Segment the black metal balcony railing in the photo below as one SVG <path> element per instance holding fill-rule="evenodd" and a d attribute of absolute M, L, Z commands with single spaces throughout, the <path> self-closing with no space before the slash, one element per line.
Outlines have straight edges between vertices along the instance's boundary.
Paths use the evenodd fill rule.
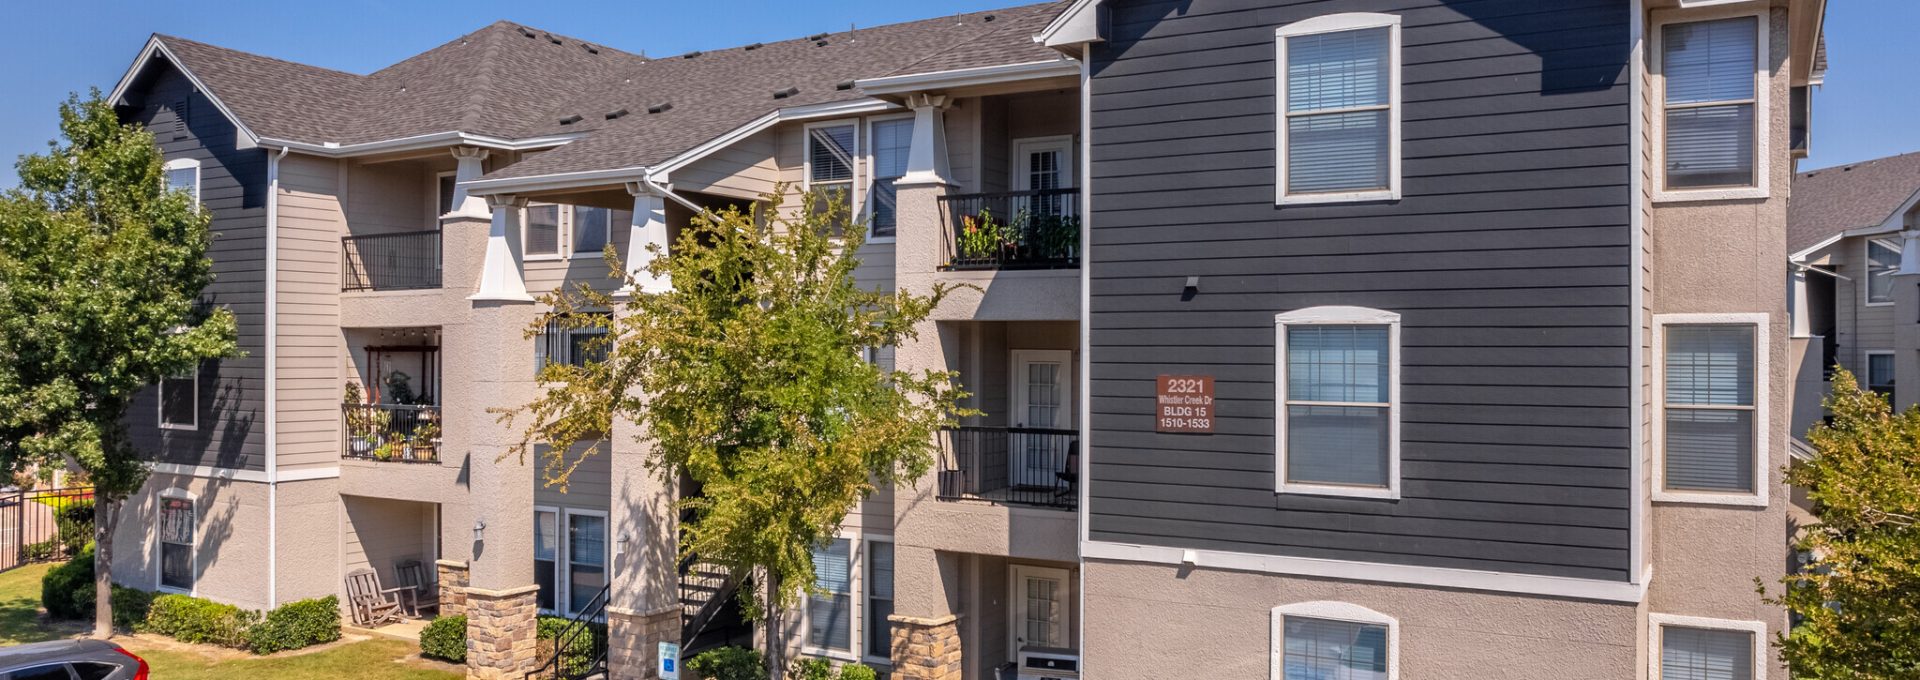
<path fill-rule="evenodd" d="M 1073 509 L 1077 507 L 1078 485 L 1077 433 L 1073 430 L 997 427 L 958 427 L 943 430 L 938 475 L 938 494 L 941 499 L 961 499 Z"/>
<path fill-rule="evenodd" d="M 342 289 L 346 291 L 374 291 L 440 288 L 441 284 L 442 241 L 440 229 L 343 237 Z"/>
<path fill-rule="evenodd" d="M 1078 203 L 1079 189 L 1063 188 L 1020 192 L 951 195 L 940 198 L 945 223 L 943 237 L 943 267 L 947 269 L 1031 269 L 1074 268 L 1079 266 L 1081 217 Z"/>
<path fill-rule="evenodd" d="M 343 404 L 344 430 L 346 434 L 342 457 L 349 458 L 418 463 L 438 463 L 440 459 L 441 421 L 439 408 L 435 406 L 380 404 Z"/>

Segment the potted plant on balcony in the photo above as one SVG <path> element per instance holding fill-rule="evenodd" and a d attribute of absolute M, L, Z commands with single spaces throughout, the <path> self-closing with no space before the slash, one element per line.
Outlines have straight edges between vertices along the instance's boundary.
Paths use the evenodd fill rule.
<path fill-rule="evenodd" d="M 427 420 L 416 427 L 410 436 L 409 443 L 412 459 L 420 461 L 433 461 L 437 453 L 437 442 L 441 434 L 440 428 L 437 423 L 431 420 Z"/>
<path fill-rule="evenodd" d="M 345 412 L 345 422 L 349 439 L 349 446 L 354 454 L 366 455 L 373 446 L 372 438 L 374 430 L 369 411 L 364 408 L 364 399 L 358 384 L 350 381 L 345 383 L 343 402 L 348 406 Z"/>
<path fill-rule="evenodd" d="M 963 261 L 973 261 L 992 260 L 1001 249 L 1005 247 L 1006 235 L 1004 226 L 994 219 L 989 209 L 982 209 L 978 215 L 962 217 L 962 231 L 956 235 L 956 247 L 958 258 Z"/>

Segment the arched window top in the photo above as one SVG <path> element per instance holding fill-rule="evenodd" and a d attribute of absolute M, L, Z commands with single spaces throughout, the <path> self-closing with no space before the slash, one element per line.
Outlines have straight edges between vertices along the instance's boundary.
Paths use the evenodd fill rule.
<path fill-rule="evenodd" d="M 1270 673 L 1273 680 L 1297 677 L 1326 662 L 1308 650 L 1319 648 L 1340 648 L 1347 658 L 1342 659 L 1355 673 L 1352 677 L 1378 678 L 1398 680 L 1398 626 L 1395 618 L 1355 604 L 1332 601 L 1314 601 L 1274 607 L 1271 619 Z M 1301 637 L 1295 644 L 1290 644 L 1288 637 Z"/>
<path fill-rule="evenodd" d="M 1276 36 L 1301 35 L 1401 25 L 1400 15 L 1379 13 L 1338 13 L 1310 18 L 1276 28 Z"/>
<path fill-rule="evenodd" d="M 1275 319 L 1276 324 L 1398 324 L 1401 316 L 1395 312 L 1355 306 L 1317 306 L 1276 314 Z"/>
<path fill-rule="evenodd" d="M 1397 625 L 1397 619 L 1366 607 L 1352 603 L 1337 601 L 1313 601 L 1278 606 L 1273 608 L 1275 616 L 1290 615 L 1332 620 L 1392 626 Z"/>

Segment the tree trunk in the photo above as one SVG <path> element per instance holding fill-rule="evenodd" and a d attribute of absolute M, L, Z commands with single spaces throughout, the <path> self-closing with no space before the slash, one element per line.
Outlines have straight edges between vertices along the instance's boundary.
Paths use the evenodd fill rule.
<path fill-rule="evenodd" d="M 114 503 L 108 501 L 96 491 L 94 496 L 95 548 L 94 558 L 96 618 L 92 637 L 105 640 L 113 636 L 113 623 L 111 599 L 112 585 L 110 564 L 112 559 L 111 542 L 115 522 Z"/>
<path fill-rule="evenodd" d="M 766 633 L 764 637 L 764 656 L 771 680 L 779 680 L 785 676 L 783 611 L 779 604 L 780 583 L 779 577 L 770 570 L 762 570 L 765 575 L 766 589 L 764 598 L 765 614 L 763 618 Z"/>

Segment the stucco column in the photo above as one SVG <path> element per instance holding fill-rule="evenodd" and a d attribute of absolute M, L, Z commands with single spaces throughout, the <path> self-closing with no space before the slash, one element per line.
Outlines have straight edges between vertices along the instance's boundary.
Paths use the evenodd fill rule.
<path fill-rule="evenodd" d="M 650 246 L 665 254 L 669 246 L 666 217 L 665 198 L 641 183 L 635 182 L 625 185 L 634 200 L 630 227 L 629 246 L 625 261 L 626 271 L 637 284 L 640 291 L 647 293 L 663 292 L 671 288 L 671 279 L 666 276 L 655 277 L 647 271 L 654 256 L 650 252 Z M 621 292 L 632 292 L 629 286 Z"/>
<path fill-rule="evenodd" d="M 468 443 L 469 519 L 445 532 L 443 541 L 468 547 L 468 584 L 464 591 L 468 625 L 468 663 L 470 678 L 513 678 L 522 676 L 536 662 L 536 588 L 533 569 L 535 469 L 540 463 L 537 453 L 515 454 L 525 419 L 512 426 L 501 423 L 491 409 L 524 407 L 536 394 L 533 341 L 523 333 L 534 320 L 535 308 L 525 303 L 475 300 L 464 322 L 449 333 L 457 332 L 464 352 L 448 354 L 448 363 L 459 363 L 462 382 L 450 382 L 447 407 L 449 428 L 460 427 Z"/>
<path fill-rule="evenodd" d="M 673 480 L 664 480 L 645 467 L 652 444 L 643 427 L 629 418 L 617 418 L 610 439 L 610 539 L 613 544 L 612 585 L 607 612 L 609 631 L 609 676 L 615 678 L 655 678 L 659 642 L 681 642 L 682 614 L 678 592 L 677 488 Z M 617 319 L 630 313 L 623 305 L 615 305 L 614 313 Z"/>
<path fill-rule="evenodd" d="M 450 215 L 475 216 L 484 218 L 489 216 L 489 208 L 485 199 L 470 195 L 464 183 L 478 179 L 484 173 L 483 162 L 489 155 L 489 150 L 473 147 L 454 147 L 450 150 L 457 162 L 454 192 L 452 197 Z"/>
<path fill-rule="evenodd" d="M 895 547 L 896 613 L 888 618 L 893 623 L 892 656 L 895 662 L 894 678 L 918 680 L 961 680 L 965 658 L 961 635 L 960 586 L 965 564 L 960 555 L 935 551 L 930 548 L 906 545 L 902 542 Z"/>
<path fill-rule="evenodd" d="M 477 291 L 468 299 L 481 301 L 529 302 L 533 300 L 526 290 L 522 273 L 523 252 L 521 221 L 528 199 L 511 195 L 490 195 L 485 198 L 492 209 L 490 230 Z"/>

